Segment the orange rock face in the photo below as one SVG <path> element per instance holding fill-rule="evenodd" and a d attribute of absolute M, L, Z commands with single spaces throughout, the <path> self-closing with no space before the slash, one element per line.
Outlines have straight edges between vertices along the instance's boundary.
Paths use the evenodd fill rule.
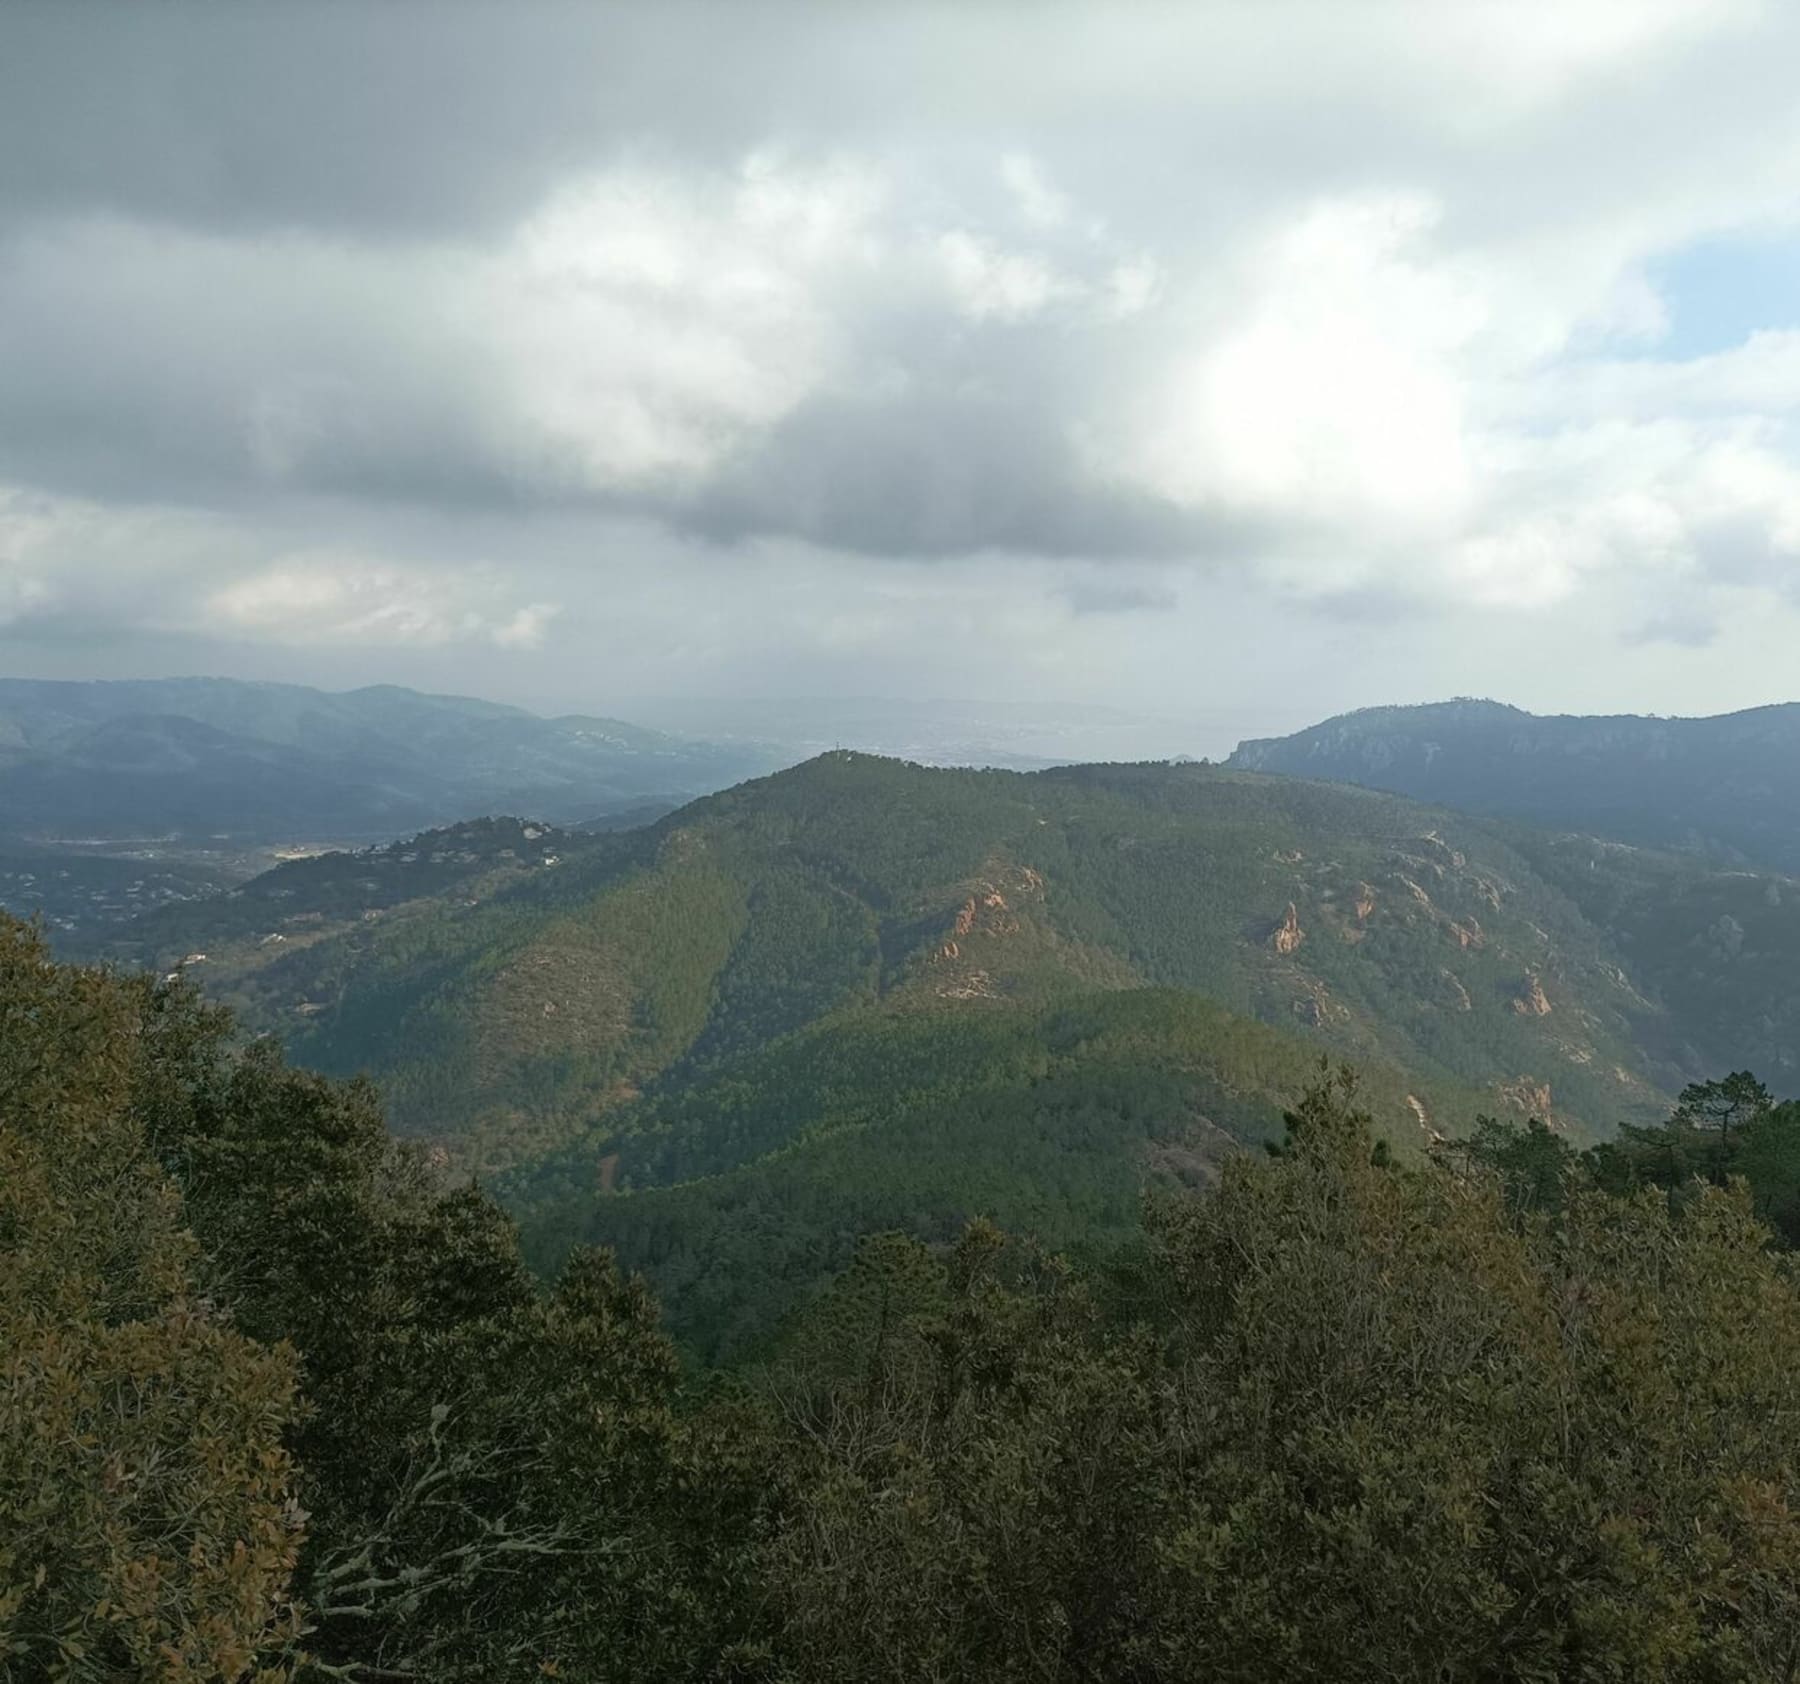
<path fill-rule="evenodd" d="M 1278 955 L 1290 955 L 1301 946 L 1305 938 L 1299 920 L 1296 903 L 1290 902 L 1283 918 L 1271 937 L 1271 946 Z"/>
<path fill-rule="evenodd" d="M 1528 972 L 1521 993 L 1513 1000 L 1513 1009 L 1521 1015 L 1541 1017 L 1549 1015 L 1553 1008 L 1544 990 L 1541 980 L 1535 972 Z"/>

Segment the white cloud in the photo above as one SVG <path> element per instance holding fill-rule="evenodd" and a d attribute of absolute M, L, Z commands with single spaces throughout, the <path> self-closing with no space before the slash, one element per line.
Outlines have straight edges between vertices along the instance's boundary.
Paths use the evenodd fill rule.
<path fill-rule="evenodd" d="M 752 432 L 774 423 L 830 374 L 843 353 L 835 295 L 870 274 L 882 251 L 876 220 L 882 189 L 876 170 L 841 163 L 794 167 L 773 153 L 755 152 L 725 179 L 699 179 L 626 163 L 566 187 L 526 220 L 499 251 L 461 279 L 448 308 L 453 325 L 493 361 L 502 396 L 493 431 L 503 440 L 516 434 L 518 468 L 608 488 L 701 475 Z"/>
<path fill-rule="evenodd" d="M 1483 319 L 1484 300 L 1453 263 L 1434 263 L 1418 251 L 1436 218 L 1435 206 L 1415 196 L 1332 201 L 1309 208 L 1245 261 L 1238 304 L 1192 354 L 1178 362 L 1171 384 L 1153 401 L 1147 431 L 1124 465 L 1164 495 L 1182 503 L 1249 506 L 1301 524 L 1337 525 L 1357 519 L 1442 530 L 1469 500 L 1470 476 L 1457 357 Z"/>
<path fill-rule="evenodd" d="M 939 236 L 938 247 L 952 295 L 959 309 L 972 318 L 1019 322 L 1038 314 L 1047 306 L 1075 289 L 1045 261 L 1032 253 L 1005 250 L 960 228 Z"/>
<path fill-rule="evenodd" d="M 1070 199 L 1051 184 L 1038 161 L 1026 153 L 1012 152 L 1002 158 L 999 171 L 1002 182 L 1012 194 L 1020 215 L 1033 229 L 1048 230 L 1059 228 L 1069 220 L 1072 210 Z"/>
<path fill-rule="evenodd" d="M 552 603 L 532 603 L 518 609 L 509 620 L 491 629 L 492 641 L 501 648 L 524 650 L 537 649 L 543 645 L 551 622 L 562 612 L 561 605 Z"/>
<path fill-rule="evenodd" d="M 508 649 L 536 649 L 560 607 L 554 604 L 507 605 L 505 581 L 486 568 L 450 573 L 394 564 L 378 558 L 327 550 L 284 557 L 212 592 L 201 606 L 202 623 L 229 634 L 289 644 L 364 644 L 385 647 L 431 647 L 482 639 Z"/>
<path fill-rule="evenodd" d="M 44 499 L 0 487 L 0 626 L 12 625 L 48 605 L 51 598 L 50 588 L 32 558 L 42 547 L 50 525 L 48 509 Z"/>

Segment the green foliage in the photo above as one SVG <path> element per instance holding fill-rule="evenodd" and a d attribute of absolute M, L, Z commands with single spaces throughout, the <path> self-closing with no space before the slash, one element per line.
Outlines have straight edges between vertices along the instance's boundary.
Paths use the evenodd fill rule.
<path fill-rule="evenodd" d="M 1146 1183 L 1203 1184 L 1234 1145 L 1278 1135 L 1283 1098 L 1303 1085 L 1315 1060 L 1303 1042 L 1175 991 L 1143 989 L 1078 997 L 1050 1007 L 988 1002 L 976 1012 L 947 1007 L 849 1013 L 778 1043 L 708 1080 L 647 1097 L 589 1143 L 503 1183 L 506 1199 L 522 1212 L 528 1255 L 548 1270 L 571 1243 L 607 1244 L 658 1287 L 676 1333 L 702 1362 L 733 1361 L 758 1354 L 783 1321 L 850 1263 L 859 1236 L 895 1229 L 932 1244 L 948 1244 L 976 1216 L 1098 1258 L 1134 1242 Z M 1403 1078 L 1374 1066 L 1366 1080 L 1388 1116 L 1408 1117 Z M 628 1192 L 598 1193 L 602 1164 Z"/>
<path fill-rule="evenodd" d="M 22 1678 L 347 1681 L 710 1680 L 744 1684 L 1492 1680 L 1754 1684 L 1800 1671 L 1800 1280 L 1757 1216 L 1792 1192 L 1796 1117 L 1744 1074 L 1689 1088 L 1668 1124 L 1582 1155 L 1553 1127 L 1482 1120 L 1462 1151 L 1401 1150 L 1375 1127 L 1419 1098 L 1395 1070 L 1318 1070 L 1307 1044 L 1173 989 L 921 1000 L 908 958 L 880 960 L 898 1004 L 859 1001 L 745 1056 L 722 1044 L 553 1171 L 513 1189 L 560 1222 L 561 1276 L 546 1291 L 527 1272 L 510 1218 L 476 1185 L 442 1183 L 419 1152 L 388 1137 L 373 1089 L 289 1068 L 268 1042 L 245 1047 L 190 987 L 52 967 L 31 935 L 9 925 L 0 953 L 0 1660 Z M 637 1261 L 675 1289 L 691 1347 L 745 1359 L 741 1376 L 689 1384 Z M 636 1191 L 600 1195 L 573 1185 L 598 1150 L 635 1155 Z M 903 830 L 890 890 L 939 843 Z M 682 868 L 701 886 L 735 879 L 691 841 Z M 625 1256 L 574 1245 L 597 1213 Z M 605 918 L 663 917 L 630 897 Z"/>
<path fill-rule="evenodd" d="M 1787 876 L 1715 867 L 1691 858 L 1575 836 L 1550 835 L 1509 826 L 1507 837 L 1543 879 L 1569 898 L 1586 920 L 1609 931 L 1620 961 L 1643 998 L 1636 1014 L 1637 1036 L 1671 1089 L 1700 1072 L 1749 1067 L 1777 1073 L 1790 1087 L 1800 1063 L 1800 990 L 1795 959 L 1800 947 L 1800 892 Z"/>
<path fill-rule="evenodd" d="M 788 1323 L 767 1367 L 767 1378 L 782 1389 L 807 1394 L 842 1386 L 861 1387 L 865 1397 L 874 1397 L 896 1381 L 904 1383 L 927 1355 L 920 1345 L 920 1323 L 947 1308 L 947 1279 L 935 1252 L 910 1235 L 882 1232 L 862 1237 L 847 1268 Z"/>
<path fill-rule="evenodd" d="M 223 1678 L 274 1677 L 294 1627 L 288 1592 L 300 1525 L 281 1436 L 292 1420 L 293 1367 L 286 1353 L 253 1343 L 195 1289 L 195 1250 L 178 1193 L 154 1159 L 131 1101 L 149 1051 L 137 1017 L 144 991 L 89 973 L 52 967 L 36 935 L 0 919 L 0 1678 L 75 1680 L 134 1678 L 192 1684 Z"/>
<path fill-rule="evenodd" d="M 1483 1115 L 1461 1149 L 1466 1160 L 1497 1174 L 1509 1209 L 1517 1216 L 1561 1212 L 1571 1183 L 1582 1167 L 1576 1150 L 1538 1118 L 1529 1119 L 1524 1128 Z"/>
<path fill-rule="evenodd" d="M 1724 1185 L 1740 1177 L 1749 1192 L 1755 1213 L 1789 1247 L 1800 1246 L 1800 1103 L 1775 1104 L 1765 1087 L 1746 1071 L 1716 1081 L 1689 1085 L 1668 1121 L 1657 1128 L 1622 1127 L 1616 1139 L 1601 1144 L 1587 1156 L 1596 1182 L 1614 1193 L 1651 1185 L 1685 1197 L 1694 1183 Z"/>
<path fill-rule="evenodd" d="M 20 1677 L 238 1679 L 258 1665 L 312 1679 L 476 1681 L 702 1675 L 718 1668 L 748 1622 L 738 1569 L 769 1479 L 748 1460 L 755 1422 L 734 1406 L 690 1409 L 652 1298 L 602 1255 L 578 1252 L 546 1296 L 523 1268 L 512 1222 L 475 1187 L 439 1188 L 418 1156 L 388 1137 L 373 1090 L 289 1069 L 269 1042 L 234 1052 L 229 1021 L 186 987 L 53 967 L 28 933 L 8 925 L 0 965 L 0 1529 L 0 1656 L 19 1656 Z M 296 1367 L 305 1407 L 291 1407 Z"/>
<path fill-rule="evenodd" d="M 1106 1334 L 1086 1293 L 1065 1267 L 978 1226 L 938 1265 L 937 1305 L 910 1333 L 907 1362 L 849 1376 L 834 1397 L 808 1400 L 804 1470 L 790 1516 L 767 1546 L 763 1566 L 777 1614 L 778 1677 L 799 1680 L 1013 1680 L 1153 1676 L 1133 1667 L 1127 1647 L 1155 1568 L 1151 1546 L 1174 1471 L 1164 1463 L 1167 1409 L 1148 1340 Z"/>
<path fill-rule="evenodd" d="M 1800 1530 L 1787 1511 L 1799 1472 L 1800 1417 L 1786 1372 L 1800 1351 L 1800 1300 L 1742 1200 L 1711 1190 L 1680 1213 L 1655 1194 L 1622 1201 L 1580 1191 L 1554 1228 L 1516 1225 L 1493 1181 L 1374 1168 L 1363 1119 L 1324 1101 L 1335 1126 L 1307 1131 L 1290 1159 L 1229 1165 L 1218 1197 L 1175 1210 L 1162 1232 L 1181 1293 L 1196 1390 L 1213 1397 L 1194 1453 L 1208 1470 L 1164 1552 L 1171 1619 L 1157 1631 L 1173 1677 L 1408 1677 L 1769 1678 L 1793 1663 L 1793 1570 Z"/>
<path fill-rule="evenodd" d="M 388 1137 L 373 1089 L 289 1069 L 267 1041 L 233 1055 L 222 1022 L 183 987 L 142 991 L 156 1080 L 144 1089 L 151 1136 L 182 1185 L 203 1256 L 197 1266 L 245 1330 L 297 1346 L 307 1414 L 289 1433 L 311 1529 L 296 1581 L 305 1612 L 303 1676 L 426 1677 L 442 1682 L 535 1679 L 548 1664 L 587 1678 L 634 1678 L 695 1665 L 725 1645 L 738 1609 L 724 1582 L 748 1497 L 744 1483 L 694 1465 L 707 1432 L 679 1410 L 679 1370 L 649 1295 L 599 1254 L 576 1253 L 547 1298 L 524 1271 L 511 1221 L 476 1188 L 437 1189 L 418 1156 Z"/>
<path fill-rule="evenodd" d="M 1213 1193 L 1158 1202 L 1138 1327 L 1108 1325 L 1076 1282 L 1054 1268 L 998 1279 L 989 1236 L 971 1237 L 981 1260 L 944 1265 L 942 1298 L 913 1331 L 929 1361 L 883 1389 L 849 1376 L 828 1404 L 809 1403 L 814 1464 L 769 1555 L 791 1678 L 1024 1680 L 1772 1679 L 1794 1667 L 1800 1527 L 1791 1509 L 1800 1477 L 1800 1296 L 1741 1198 L 1710 1188 L 1680 1209 L 1659 1196 L 1572 1191 L 1557 1225 L 1520 1221 L 1489 1171 L 1382 1166 L 1348 1087 L 1328 1081 L 1297 1105 L 1290 1148 L 1277 1158 L 1234 1157 Z"/>

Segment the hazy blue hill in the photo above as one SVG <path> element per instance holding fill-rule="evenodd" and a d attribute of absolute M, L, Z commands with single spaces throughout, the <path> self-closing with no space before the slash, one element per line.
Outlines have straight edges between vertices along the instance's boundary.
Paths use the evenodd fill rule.
<path fill-rule="evenodd" d="M 41 839 L 92 837 L 376 838 L 495 812 L 527 811 L 569 823 L 648 804 L 668 806 L 766 767 L 766 752 L 744 747 L 721 748 L 598 717 L 541 718 L 520 709 L 467 698 L 427 695 L 388 685 L 335 694 L 298 686 L 211 678 L 80 683 L 0 680 L 0 834 Z"/>
<path fill-rule="evenodd" d="M 0 806 L 6 831 L 66 838 L 310 834 L 316 824 L 342 817 L 342 833 L 408 827 L 420 810 L 406 792 L 372 778 L 366 758 L 354 774 L 330 754 L 262 741 L 181 715 L 141 714 L 70 724 L 52 747 L 0 769 Z"/>
<path fill-rule="evenodd" d="M 1688 849 L 1784 871 L 1800 871 L 1800 704 L 1786 704 L 1708 718 L 1538 716 L 1491 701 L 1462 700 L 1425 706 L 1372 708 L 1334 718 L 1288 737 L 1245 741 L 1227 762 L 1235 768 L 1357 783 L 1472 812 L 1502 815 L 1561 830 L 1582 830 L 1654 847 Z"/>

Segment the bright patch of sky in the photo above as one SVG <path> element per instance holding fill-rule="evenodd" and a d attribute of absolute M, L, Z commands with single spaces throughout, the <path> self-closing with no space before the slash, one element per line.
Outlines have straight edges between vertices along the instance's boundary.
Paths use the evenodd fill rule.
<path fill-rule="evenodd" d="M 1800 232 L 1786 231 L 1702 240 L 1649 263 L 1648 281 L 1664 301 L 1668 326 L 1653 350 L 1656 357 L 1673 360 L 1701 357 L 1738 347 L 1760 330 L 1800 329 Z"/>

